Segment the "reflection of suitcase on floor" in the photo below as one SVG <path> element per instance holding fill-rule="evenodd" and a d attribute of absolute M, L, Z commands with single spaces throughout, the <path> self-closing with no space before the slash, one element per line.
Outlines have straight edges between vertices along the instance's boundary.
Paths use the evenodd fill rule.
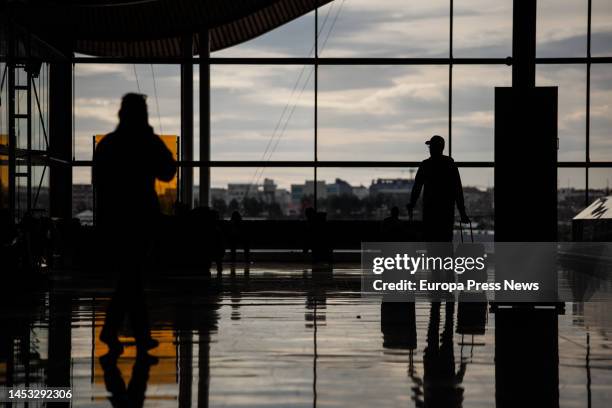
<path fill-rule="evenodd" d="M 468 257 L 473 258 L 482 257 L 485 253 L 485 248 L 483 243 L 475 243 L 474 240 L 471 221 L 469 225 L 471 242 L 464 242 L 463 228 L 463 224 L 460 222 L 461 243 L 457 245 L 455 252 L 455 258 L 462 257 Z M 487 263 L 485 258 L 485 268 L 481 270 L 466 271 L 461 274 L 457 274 L 458 283 L 459 282 L 466 284 L 468 280 L 474 280 L 477 282 L 487 282 Z"/>
<path fill-rule="evenodd" d="M 456 333 L 464 335 L 481 335 L 485 333 L 487 318 L 487 304 L 486 295 L 483 291 L 479 293 L 462 293 L 459 295 L 458 302 L 457 322 Z"/>

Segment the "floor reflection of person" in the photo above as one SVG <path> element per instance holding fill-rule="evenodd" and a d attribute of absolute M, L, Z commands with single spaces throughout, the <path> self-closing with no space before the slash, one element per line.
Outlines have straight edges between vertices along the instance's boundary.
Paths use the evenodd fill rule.
<path fill-rule="evenodd" d="M 393 206 L 390 211 L 390 215 L 383 220 L 381 224 L 381 240 L 388 242 L 400 242 L 405 240 L 402 222 L 399 218 L 399 209 L 397 206 Z"/>
<path fill-rule="evenodd" d="M 129 382 L 127 386 L 117 365 L 117 358 L 107 355 L 100 357 L 100 363 L 103 369 L 104 375 L 104 380 L 107 391 L 111 393 L 109 399 L 113 407 L 118 408 L 136 408 L 143 407 L 149 374 L 151 366 L 157 364 L 157 359 L 153 357 L 143 357 L 137 358 L 132 369 L 132 374 Z"/>
<path fill-rule="evenodd" d="M 442 335 L 439 334 L 440 314 L 441 302 L 432 302 L 427 336 L 427 344 L 425 348 L 423 361 L 424 371 L 423 381 L 425 406 L 438 407 L 462 407 L 463 395 L 463 389 L 459 386 L 463 380 L 466 366 L 462 361 L 459 371 L 456 373 L 454 350 L 453 334 L 454 316 L 454 302 L 445 302 L 445 320 Z"/>
<path fill-rule="evenodd" d="M 119 114 L 119 124 L 115 131 L 105 136 L 97 146 L 94 155 L 93 174 L 96 202 L 96 227 L 101 237 L 101 258 L 106 262 L 107 270 L 115 275 L 116 290 L 108 307 L 105 323 L 99 338 L 108 345 L 112 354 L 121 354 L 123 348 L 118 339 L 118 332 L 126 315 L 129 319 L 139 352 L 156 347 L 158 342 L 151 338 L 142 275 L 146 259 L 151 254 L 153 241 L 152 236 L 160 216 L 160 207 L 155 188 L 156 180 L 169 181 L 175 176 L 176 164 L 171 153 L 149 125 L 146 101 L 144 95 L 129 93 L 123 97 Z"/>

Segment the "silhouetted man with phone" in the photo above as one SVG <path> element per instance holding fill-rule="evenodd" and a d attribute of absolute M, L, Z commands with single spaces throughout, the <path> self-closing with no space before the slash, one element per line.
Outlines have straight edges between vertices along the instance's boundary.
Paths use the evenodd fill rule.
<path fill-rule="evenodd" d="M 445 141 L 441 136 L 435 135 L 425 143 L 429 146 L 430 157 L 422 162 L 417 172 L 412 190 L 410 202 L 407 206 L 411 219 L 413 210 L 423 188 L 423 215 L 424 237 L 427 242 L 449 242 L 453 240 L 453 233 L 455 204 L 458 208 L 462 222 L 466 223 L 470 222 L 465 209 L 462 185 L 458 169 L 453 159 L 442 154 L 445 146 Z"/>
<path fill-rule="evenodd" d="M 93 170 L 96 204 L 96 229 L 100 232 L 103 261 L 108 262 L 108 271 L 114 274 L 117 282 L 116 290 L 108 307 L 105 322 L 99 338 L 109 346 L 110 354 L 119 356 L 124 349 L 118 338 L 118 333 L 126 314 L 130 321 L 139 353 L 146 356 L 146 351 L 157 346 L 158 342 L 151 337 L 142 278 L 147 259 L 152 253 L 153 237 L 160 215 L 160 208 L 155 188 L 155 180 L 171 181 L 176 172 L 176 163 L 171 153 L 149 124 L 145 95 L 129 93 L 123 97 L 119 114 L 119 124 L 115 131 L 105 136 L 95 148 Z"/>

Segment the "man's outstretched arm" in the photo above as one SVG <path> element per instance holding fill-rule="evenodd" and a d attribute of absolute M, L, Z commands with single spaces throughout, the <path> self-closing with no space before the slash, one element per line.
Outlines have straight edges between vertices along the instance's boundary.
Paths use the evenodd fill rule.
<path fill-rule="evenodd" d="M 423 172 L 420 166 L 416 174 L 411 194 L 410 201 L 407 206 L 409 213 L 411 219 L 412 217 L 412 212 L 417 202 L 422 190 L 423 184 Z"/>

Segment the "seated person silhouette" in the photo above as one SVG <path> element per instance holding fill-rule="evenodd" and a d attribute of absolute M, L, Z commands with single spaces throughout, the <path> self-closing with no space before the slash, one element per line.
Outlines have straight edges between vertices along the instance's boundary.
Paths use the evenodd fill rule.
<path fill-rule="evenodd" d="M 243 223 L 242 217 L 238 211 L 232 211 L 230 222 L 230 234 L 229 241 L 231 253 L 231 262 L 236 263 L 236 252 L 239 246 L 242 245 L 244 250 L 244 261 L 248 264 L 250 261 L 250 247 L 248 234 Z"/>
<path fill-rule="evenodd" d="M 118 333 L 125 316 L 129 318 L 139 353 L 157 347 L 157 342 L 151 336 L 149 326 L 142 275 L 146 260 L 151 256 L 153 241 L 152 237 L 161 216 L 155 185 L 155 180 L 169 181 L 175 176 L 176 164 L 171 153 L 149 125 L 145 95 L 129 93 L 123 97 L 119 114 L 119 124 L 115 131 L 105 136 L 95 148 L 93 164 L 93 177 L 96 201 L 96 229 L 100 233 L 102 257 L 107 263 L 107 270 L 115 275 L 116 290 L 109 305 L 100 339 L 109 346 L 110 353 L 120 355 L 124 349 L 118 338 Z"/>
<path fill-rule="evenodd" d="M 462 185 L 458 169 L 453 159 L 442 154 L 445 146 L 445 141 L 441 136 L 435 135 L 425 143 L 429 146 L 430 157 L 421 163 L 417 172 L 412 190 L 410 202 L 407 206 L 411 219 L 414 208 L 423 188 L 423 225 L 425 242 L 452 242 L 455 211 L 456 204 L 462 220 L 465 224 L 470 221 L 465 209 Z"/>
<path fill-rule="evenodd" d="M 207 225 L 209 232 L 207 238 L 208 249 L 210 253 L 210 261 L 209 268 L 213 262 L 216 266 L 217 273 L 222 273 L 223 269 L 223 260 L 225 253 L 224 239 L 220 224 L 220 219 L 219 212 L 208 208 Z"/>
<path fill-rule="evenodd" d="M 395 206 L 391 208 L 391 212 L 390 216 L 385 218 L 382 222 L 381 229 L 381 240 L 389 242 L 397 242 L 403 240 L 403 232 L 402 223 L 399 218 L 399 208 Z"/>

